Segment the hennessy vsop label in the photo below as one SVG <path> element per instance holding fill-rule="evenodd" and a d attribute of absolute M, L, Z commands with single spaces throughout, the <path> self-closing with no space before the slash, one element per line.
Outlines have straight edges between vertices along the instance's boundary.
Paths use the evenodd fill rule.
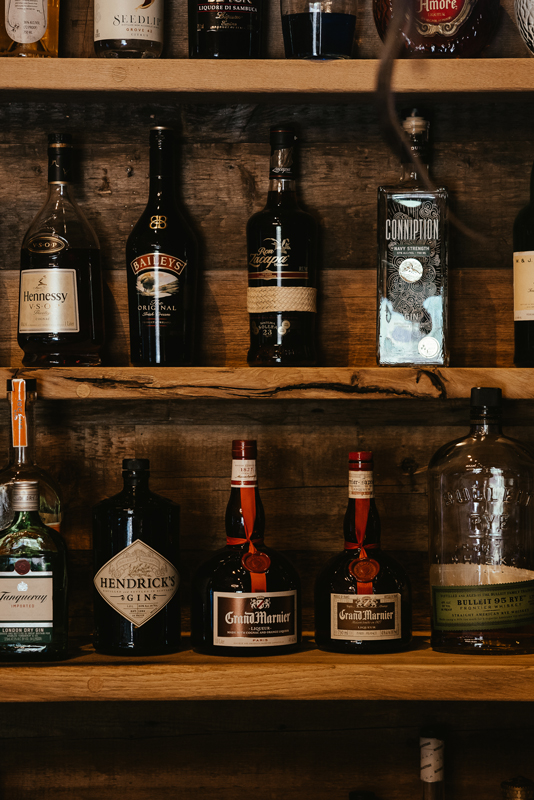
<path fill-rule="evenodd" d="M 80 331 L 80 327 L 76 275 L 76 270 L 72 269 L 44 269 L 21 270 L 19 305 L 19 333 L 76 333 Z"/>
<path fill-rule="evenodd" d="M 174 597 L 179 585 L 179 576 L 175 567 L 155 550 L 140 540 L 136 540 L 107 562 L 95 575 L 94 582 L 97 591 L 110 606 L 136 627 L 140 627 L 157 614 Z"/>

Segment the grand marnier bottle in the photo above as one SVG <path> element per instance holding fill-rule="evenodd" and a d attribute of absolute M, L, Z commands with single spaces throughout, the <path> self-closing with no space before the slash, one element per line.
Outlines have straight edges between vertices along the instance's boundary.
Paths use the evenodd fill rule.
<path fill-rule="evenodd" d="M 329 560 L 315 582 L 315 637 L 317 646 L 325 650 L 347 653 L 384 653 L 405 649 L 411 641 L 411 594 L 409 578 L 401 565 L 381 549 L 380 542 L 381 525 L 374 497 L 372 452 L 358 451 L 349 454 L 349 498 L 343 526 L 345 542 L 344 550 Z"/>
<path fill-rule="evenodd" d="M 150 186 L 147 206 L 129 236 L 126 247 L 131 360 L 135 366 L 189 366 L 194 362 L 195 344 L 196 296 L 198 273 L 196 240 L 177 204 L 175 189 L 174 150 L 174 134 L 172 128 L 156 127 L 150 130 Z"/>
<path fill-rule="evenodd" d="M 534 651 L 534 549 L 532 501 L 534 489 L 534 459 L 529 449 L 520 442 L 504 436 L 501 430 L 501 390 L 497 388 L 472 388 L 471 393 L 471 428 L 468 435 L 443 446 L 430 461 L 428 475 L 430 545 L 429 549 L 432 610 L 432 647 L 440 652 L 495 653 L 526 653 Z"/>
<path fill-rule="evenodd" d="M 180 606 L 178 560 L 179 506 L 149 490 L 149 461 L 145 459 L 124 459 L 123 464 L 124 488 L 120 493 L 97 504 L 93 510 L 94 596 L 94 646 L 98 652 L 120 655 L 153 655 L 174 652 L 180 648 Z"/>
<path fill-rule="evenodd" d="M 255 440 L 233 440 L 232 445 L 232 467 L 231 490 L 225 516 L 226 546 L 212 555 L 197 571 L 192 584 L 192 641 L 194 649 L 207 654 L 232 656 L 265 654 L 270 655 L 291 652 L 297 648 L 301 639 L 300 581 L 296 570 L 282 554 L 265 546 L 263 540 L 265 521 L 264 511 L 258 488 L 256 468 L 257 445 Z"/>
<path fill-rule="evenodd" d="M 61 133 L 49 135 L 48 195 L 45 204 L 29 227 L 22 243 L 19 302 L 18 343 L 24 352 L 23 365 L 40 367 L 100 365 L 100 352 L 104 342 L 103 292 L 99 243 L 97 237 L 71 194 L 72 154 L 72 136 Z"/>

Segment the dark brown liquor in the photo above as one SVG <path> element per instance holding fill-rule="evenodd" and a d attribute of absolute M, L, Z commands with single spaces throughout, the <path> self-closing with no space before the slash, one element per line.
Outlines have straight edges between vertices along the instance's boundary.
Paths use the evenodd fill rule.
<path fill-rule="evenodd" d="M 380 541 L 381 525 L 374 498 L 372 452 L 360 452 L 349 453 L 349 499 L 344 521 L 345 549 L 330 560 L 317 578 L 315 589 L 315 641 L 320 649 L 345 653 L 386 653 L 405 649 L 411 641 L 411 595 L 409 579 L 403 567 L 393 558 L 381 550 Z"/>
<path fill-rule="evenodd" d="M 414 11 L 410 30 L 402 33 L 404 47 L 403 54 L 412 56 L 430 58 L 434 57 L 469 58 L 476 56 L 489 42 L 495 33 L 500 15 L 500 0 L 420 0 L 416 0 L 408 6 Z M 390 24 L 400 25 L 400 16 L 395 16 L 396 0 L 373 0 L 373 12 L 376 26 L 381 39 L 385 39 Z M 406 22 L 402 19 L 403 28 Z"/>
<path fill-rule="evenodd" d="M 126 247 L 131 362 L 137 366 L 188 366 L 193 364 L 195 348 L 196 293 L 198 272 L 196 239 L 183 217 L 176 200 L 174 158 L 174 134 L 171 128 L 157 127 L 150 130 L 150 186 L 147 206 L 130 234 Z"/>
<path fill-rule="evenodd" d="M 534 165 L 531 172 L 530 187 L 530 202 L 520 210 L 514 222 L 513 234 L 514 318 L 514 364 L 518 367 L 530 367 L 534 365 L 534 217 Z"/>
<path fill-rule="evenodd" d="M 197 571 L 192 586 L 192 643 L 195 650 L 203 653 L 227 656 L 280 654 L 295 651 L 301 640 L 300 581 L 296 570 L 282 554 L 265 546 L 263 540 L 265 521 L 264 512 L 257 484 L 256 467 L 256 442 L 252 440 L 235 440 L 232 444 L 232 467 L 231 490 L 225 518 L 227 541 L 226 546 L 212 555 Z"/>
<path fill-rule="evenodd" d="M 48 195 L 45 204 L 28 229 L 22 245 L 19 302 L 18 343 L 24 351 L 23 365 L 39 367 L 100 365 L 100 352 L 104 342 L 103 292 L 99 244 L 96 235 L 71 195 L 72 140 L 70 134 L 50 134 L 49 139 Z"/>
<path fill-rule="evenodd" d="M 261 58 L 263 0 L 232 0 L 232 2 L 219 2 L 219 0 L 189 0 L 188 7 L 189 39 L 190 58 L 246 59 Z"/>
<path fill-rule="evenodd" d="M 123 464 L 124 488 L 120 493 L 96 505 L 93 510 L 94 598 L 94 646 L 98 652 L 120 655 L 153 655 L 176 652 L 180 645 L 180 606 L 178 560 L 178 546 L 180 507 L 149 490 L 149 461 L 145 459 L 124 459 Z"/>
<path fill-rule="evenodd" d="M 248 263 L 248 283 L 247 306 L 250 317 L 250 347 L 247 358 L 250 366 L 310 366 L 316 364 L 315 330 L 319 233 L 318 226 L 313 217 L 298 206 L 295 187 L 294 146 L 296 138 L 293 129 L 274 127 L 270 132 L 271 153 L 269 187 L 266 208 L 250 217 L 247 227 Z"/>

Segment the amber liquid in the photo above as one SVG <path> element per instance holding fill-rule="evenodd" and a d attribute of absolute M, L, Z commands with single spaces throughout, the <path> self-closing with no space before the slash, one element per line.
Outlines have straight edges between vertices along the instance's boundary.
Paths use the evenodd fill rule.
<path fill-rule="evenodd" d="M 5 27 L 6 5 L 10 0 L 0 0 L 0 56 L 25 57 L 35 58 L 58 57 L 59 19 L 59 0 L 47 0 L 47 25 L 45 33 L 39 41 L 28 43 L 21 43 L 13 40 L 9 35 Z"/>

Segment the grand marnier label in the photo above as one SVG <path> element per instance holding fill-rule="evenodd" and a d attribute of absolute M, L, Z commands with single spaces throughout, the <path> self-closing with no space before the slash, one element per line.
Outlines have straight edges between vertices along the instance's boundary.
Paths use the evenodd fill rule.
<path fill-rule="evenodd" d="M 21 270 L 19 309 L 19 333 L 77 333 L 80 329 L 76 276 L 76 271 L 72 269 L 46 269 L 39 270 Z"/>
<path fill-rule="evenodd" d="M 140 540 L 136 540 L 107 562 L 95 575 L 94 582 L 97 591 L 110 606 L 136 627 L 140 627 L 157 614 L 174 597 L 179 585 L 179 576 L 175 567 L 155 550 Z"/>
<path fill-rule="evenodd" d="M 29 561 L 19 560 L 19 564 L 27 565 L 27 570 L 20 570 L 19 575 L 12 572 L 0 572 L 0 644 L 43 644 L 50 643 L 52 639 L 53 617 L 53 579 L 52 572 L 41 572 L 31 573 Z"/>
<path fill-rule="evenodd" d="M 283 592 L 249 593 L 237 593 L 214 592 L 213 598 L 214 608 L 214 645 L 233 646 L 277 646 L 297 643 L 296 608 L 296 590 Z"/>
<path fill-rule="evenodd" d="M 333 639 L 355 640 L 399 639 L 401 634 L 400 594 L 395 593 L 389 594 L 357 595 L 331 594 L 331 635 Z"/>

